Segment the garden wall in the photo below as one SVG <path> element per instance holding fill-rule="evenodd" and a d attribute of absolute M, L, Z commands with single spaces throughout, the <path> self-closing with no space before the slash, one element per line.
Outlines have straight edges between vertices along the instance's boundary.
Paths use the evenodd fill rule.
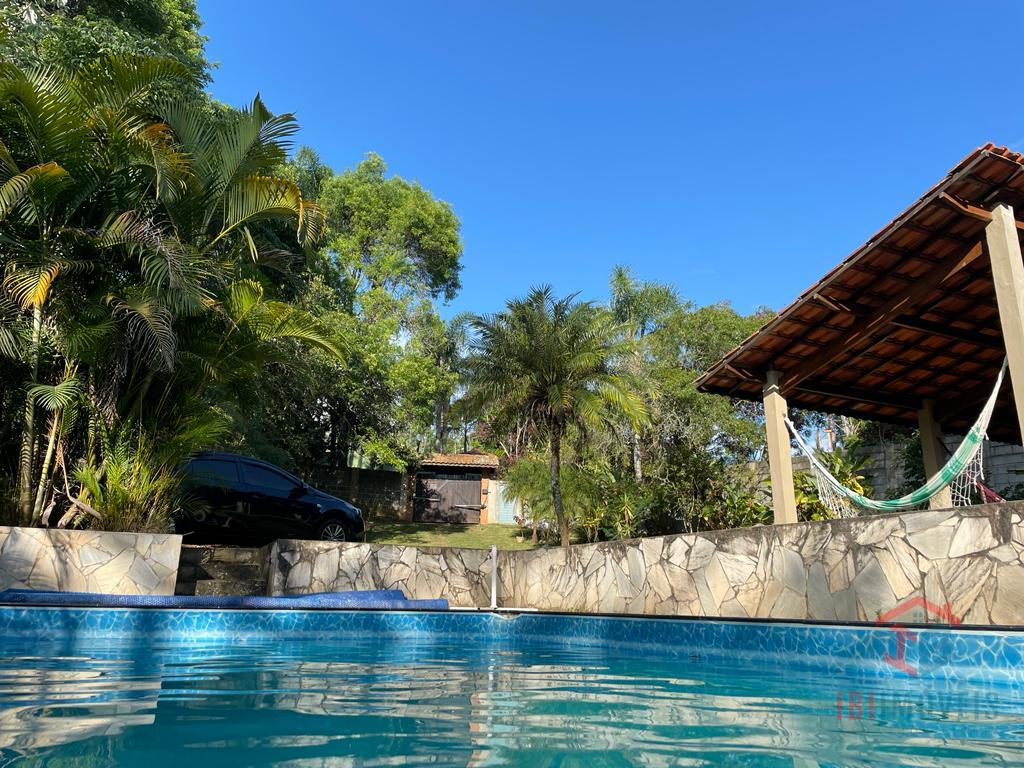
<path fill-rule="evenodd" d="M 176 535 L 80 531 L 9 527 L 0 527 L 0 589 L 18 588 L 122 594 L 174 595 L 182 538 Z"/>
<path fill-rule="evenodd" d="M 515 562 L 509 572 L 500 571 L 503 606 L 528 606 L 544 610 L 855 621 L 874 621 L 899 606 L 909 606 L 893 619 L 947 623 L 947 618 L 922 604 L 922 599 L 940 609 L 948 603 L 954 617 L 966 623 L 1024 624 L 1024 547 L 1023 504 L 1018 503 L 733 530 L 513 553 Z"/>
<path fill-rule="evenodd" d="M 444 548 L 289 540 L 277 540 L 270 549 L 269 595 L 283 595 L 363 589 L 401 589 L 410 599 L 445 598 L 456 607 L 488 606 L 490 602 L 491 555 L 488 550 Z"/>
<path fill-rule="evenodd" d="M 874 621 L 898 608 L 889 618 L 902 621 L 948 623 L 954 618 L 972 624 L 1024 624 L 1024 503 L 1005 504 L 691 534 L 498 554 L 498 606 L 558 611 L 853 621 Z M 488 551 L 289 541 L 276 543 L 271 566 L 271 595 L 338 589 L 400 588 L 413 598 L 447 597 L 456 606 L 489 606 L 490 560 Z"/>

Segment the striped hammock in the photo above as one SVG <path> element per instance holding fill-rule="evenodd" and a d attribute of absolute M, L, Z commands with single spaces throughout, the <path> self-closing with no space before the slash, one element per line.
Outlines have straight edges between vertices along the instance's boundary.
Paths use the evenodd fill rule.
<path fill-rule="evenodd" d="M 880 512 L 892 512 L 916 508 L 925 503 L 947 487 L 951 487 L 955 506 L 969 505 L 972 492 L 982 481 L 982 448 L 1007 367 L 1005 358 L 993 389 L 978 418 L 957 449 L 943 467 L 923 485 L 910 493 L 893 500 L 873 500 L 845 486 L 837 480 L 803 439 L 787 416 L 785 422 L 799 449 L 809 460 L 821 502 L 833 512 L 845 517 L 854 512 L 853 506 Z"/>

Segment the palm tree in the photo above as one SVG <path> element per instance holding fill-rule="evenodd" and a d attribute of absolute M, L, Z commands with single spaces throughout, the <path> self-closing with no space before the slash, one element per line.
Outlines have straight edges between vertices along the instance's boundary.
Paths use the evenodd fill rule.
<path fill-rule="evenodd" d="M 624 416 L 638 426 L 648 415 L 642 400 L 623 377 L 613 373 L 616 358 L 623 352 L 620 331 L 608 313 L 588 302 L 577 302 L 575 295 L 557 299 L 547 285 L 533 290 L 524 298 L 508 302 L 505 311 L 472 320 L 476 335 L 466 364 L 471 399 L 480 407 L 522 424 L 548 445 L 551 498 L 563 545 L 569 545 L 570 529 L 560 482 L 563 440 L 570 428 L 577 428 L 585 438 L 587 431 L 607 423 L 610 416 Z"/>
<path fill-rule="evenodd" d="M 448 433 L 451 427 L 452 405 L 452 398 L 456 394 L 460 371 L 469 337 L 469 327 L 473 316 L 468 313 L 460 313 L 446 322 L 439 321 L 439 326 L 430 340 L 430 347 L 435 364 L 441 376 L 441 385 L 435 399 L 434 413 L 435 449 L 442 453 L 446 451 Z"/>
<path fill-rule="evenodd" d="M 633 377 L 640 378 L 644 353 L 643 344 L 647 335 L 658 330 L 679 306 L 679 301 L 675 293 L 669 286 L 647 281 L 638 281 L 627 267 L 617 266 L 613 269 L 610 281 L 611 296 L 610 309 L 613 317 L 620 325 L 630 342 L 631 352 L 626 358 L 626 367 Z M 632 429 L 630 436 L 632 461 L 635 481 L 639 483 L 643 480 L 641 438 L 640 430 Z"/>
<path fill-rule="evenodd" d="M 264 296 L 263 270 L 290 259 L 287 241 L 310 246 L 321 236 L 324 220 L 316 206 L 303 199 L 295 184 L 274 174 L 285 158 L 296 123 L 291 115 L 272 115 L 257 97 L 250 108 L 212 119 L 205 105 L 190 97 L 167 102 L 166 93 L 194 91 L 191 73 L 174 61 L 132 56 L 105 59 L 73 73 L 0 67 L 0 354 L 24 358 L 30 379 L 24 409 L 18 488 L 21 522 L 40 518 L 51 471 L 56 463 L 69 476 L 61 444 L 83 402 L 88 413 L 88 435 L 80 462 L 102 468 L 105 450 L 100 427 L 111 428 L 131 415 L 151 431 L 162 429 L 180 411 L 169 440 L 181 445 L 181 435 L 210 436 L 212 427 L 195 422 L 205 384 L 245 371 L 280 352 L 279 345 L 298 341 L 338 353 L 308 314 Z M 36 420 L 40 409 L 52 414 L 42 450 Z"/>
<path fill-rule="evenodd" d="M 3 269 L 3 289 L 29 317 L 28 339 L 21 352 L 26 358 L 33 386 L 39 386 L 44 349 L 59 335 L 53 296 L 55 286 L 70 275 L 87 276 L 93 286 L 102 281 L 96 273 L 116 274 L 122 266 L 103 258 L 104 252 L 118 243 L 115 230 L 126 221 L 109 213 L 140 204 L 147 185 L 157 178 L 168 188 L 180 181 L 180 161 L 161 126 L 147 117 L 151 98 L 156 90 L 190 82 L 192 75 L 179 63 L 149 58 L 131 57 L 101 61 L 69 75 L 46 69 L 23 71 L 9 64 L 0 64 L 0 265 Z M 37 463 L 36 398 L 30 395 L 25 399 L 19 477 L 19 511 L 26 524 L 33 514 L 33 472 Z M 149 250 L 136 255 L 139 273 L 157 273 L 165 256 Z M 70 291 L 59 299 L 80 307 L 90 299 L 81 291 Z M 136 316 L 131 304 L 120 304 L 123 317 L 130 323 Z M 145 225 L 145 215 L 132 216 L 137 227 Z"/>

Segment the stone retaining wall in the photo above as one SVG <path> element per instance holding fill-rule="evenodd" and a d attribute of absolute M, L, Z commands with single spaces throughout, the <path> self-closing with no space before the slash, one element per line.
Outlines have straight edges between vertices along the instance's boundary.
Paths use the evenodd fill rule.
<path fill-rule="evenodd" d="M 674 536 L 498 553 L 498 606 L 557 611 L 875 622 L 880 617 L 916 622 L 1024 625 L 1024 503 L 1004 504 Z M 337 589 L 401 588 L 412 598 L 447 597 L 455 606 L 489 606 L 490 557 L 488 551 L 313 542 L 281 541 L 276 543 L 271 564 L 270 594 L 290 594 Z"/>
<path fill-rule="evenodd" d="M 893 619 L 947 623 L 948 619 L 922 601 L 941 609 L 948 603 L 954 617 L 971 624 L 1024 624 L 1024 530 L 1021 504 L 1005 504 L 778 526 L 771 526 L 513 553 L 515 562 L 508 572 L 499 571 L 504 606 L 534 607 L 543 610 L 854 621 L 873 621 L 900 606 L 906 606 Z"/>
<path fill-rule="evenodd" d="M 407 597 L 416 599 L 447 598 L 456 607 L 488 606 L 490 602 L 491 557 L 488 550 L 424 547 L 290 540 L 278 540 L 271 547 L 269 575 L 269 595 L 305 594 L 315 592 L 366 589 L 401 589 Z"/>
<path fill-rule="evenodd" d="M 176 535 L 63 530 L 11 527 L 0 527 L 0 589 L 13 588 L 122 594 L 174 595 L 182 538 Z"/>

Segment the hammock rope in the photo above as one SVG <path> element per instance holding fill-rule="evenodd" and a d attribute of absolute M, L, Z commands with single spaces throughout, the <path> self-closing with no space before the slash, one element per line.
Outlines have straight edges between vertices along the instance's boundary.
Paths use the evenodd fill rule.
<path fill-rule="evenodd" d="M 785 422 L 799 449 L 809 460 L 821 503 L 835 513 L 845 517 L 855 513 L 854 506 L 880 512 L 892 512 L 916 508 L 925 503 L 947 487 L 951 488 L 954 506 L 970 505 L 972 494 L 983 479 L 982 448 L 1007 368 L 1007 362 L 1005 358 L 992 391 L 976 421 L 957 449 L 942 468 L 923 485 L 910 493 L 893 500 L 873 500 L 845 486 L 834 476 L 802 438 L 788 416 Z"/>

